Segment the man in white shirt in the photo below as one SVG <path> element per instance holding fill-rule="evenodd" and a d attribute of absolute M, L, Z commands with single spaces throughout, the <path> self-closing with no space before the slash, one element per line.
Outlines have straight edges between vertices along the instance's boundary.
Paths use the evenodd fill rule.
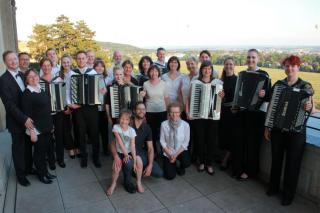
<path fill-rule="evenodd" d="M 19 62 L 19 72 L 20 70 L 23 74 L 24 73 L 29 69 L 30 63 L 30 55 L 26 52 L 21 52 L 18 54 Z"/>
<path fill-rule="evenodd" d="M 23 73 L 18 71 L 18 58 L 16 53 L 12 51 L 5 51 L 3 54 L 3 60 L 8 70 L 0 77 L 0 96 L 3 103 L 5 107 L 6 113 L 6 124 L 9 131 L 11 135 L 12 141 L 12 156 L 18 182 L 23 186 L 29 186 L 30 184 L 26 177 L 29 171 L 26 170 L 26 161 L 25 154 L 26 150 L 25 135 L 25 130 L 26 128 L 30 129 L 34 128 L 32 119 L 28 117 L 22 112 L 21 107 L 21 97 L 25 89 Z"/>
<path fill-rule="evenodd" d="M 166 51 L 165 50 L 163 47 L 159 47 L 157 50 L 157 54 L 156 52 L 157 57 L 157 61 L 154 62 L 154 64 L 160 68 L 161 74 L 162 75 L 168 72 L 166 65 L 165 58 Z"/>
<path fill-rule="evenodd" d="M 113 79 L 113 69 L 116 65 L 117 66 L 121 67 L 122 59 L 122 54 L 119 50 L 115 50 L 113 54 L 113 59 L 114 63 L 112 67 L 108 69 L 108 71 L 107 72 L 109 77 Z"/>
<path fill-rule="evenodd" d="M 97 74 L 95 70 L 87 67 L 87 56 L 85 51 L 79 51 L 76 55 L 76 60 L 78 68 L 73 70 L 68 80 L 67 87 L 67 102 L 68 106 L 74 110 L 75 121 L 76 125 L 75 126 L 80 146 L 81 158 L 81 167 L 86 169 L 87 165 L 87 160 L 88 156 L 86 146 L 86 132 L 92 144 L 92 152 L 93 162 L 96 168 L 100 168 L 101 166 L 99 154 L 99 148 L 98 115 L 98 105 L 92 105 L 84 104 L 80 105 L 76 104 L 72 104 L 70 96 L 70 82 L 71 76 L 78 74 L 78 75 L 82 75 L 86 74 L 89 75 L 93 75 Z"/>
<path fill-rule="evenodd" d="M 89 68 L 93 68 L 95 60 L 95 52 L 91 49 L 90 49 L 86 51 L 87 57 L 88 58 L 87 63 L 87 67 Z"/>

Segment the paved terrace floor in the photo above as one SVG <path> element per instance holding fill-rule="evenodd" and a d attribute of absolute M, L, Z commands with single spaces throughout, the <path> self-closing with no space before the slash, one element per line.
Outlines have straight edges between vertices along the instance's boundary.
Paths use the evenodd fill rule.
<path fill-rule="evenodd" d="M 66 160 L 67 167 L 63 169 L 58 167 L 53 173 L 57 175 L 57 179 L 50 185 L 41 184 L 34 175 L 28 177 L 31 182 L 31 186 L 27 187 L 17 186 L 15 213 L 79 213 L 130 212 L 195 212 L 199 213 L 204 212 L 244 212 L 248 213 L 255 212 L 261 213 L 266 212 L 270 213 L 283 212 L 297 213 L 320 212 L 316 204 L 297 196 L 293 204 L 287 208 L 280 205 L 280 199 L 276 197 L 267 197 L 265 194 L 265 187 L 262 183 L 251 180 L 251 181 L 242 182 L 232 179 L 226 172 L 217 171 L 213 177 L 205 173 L 198 173 L 193 165 L 187 169 L 185 176 L 178 176 L 175 180 L 169 181 L 162 179 L 149 178 L 142 180 L 145 187 L 145 193 L 128 194 L 124 189 L 121 183 L 122 177 L 120 177 L 115 193 L 112 197 L 107 197 L 105 193 L 107 187 L 111 181 L 111 158 L 106 157 L 102 158 L 103 166 L 99 169 L 95 168 L 91 162 L 86 169 L 80 168 L 78 159 L 71 159 L 66 156 Z"/>

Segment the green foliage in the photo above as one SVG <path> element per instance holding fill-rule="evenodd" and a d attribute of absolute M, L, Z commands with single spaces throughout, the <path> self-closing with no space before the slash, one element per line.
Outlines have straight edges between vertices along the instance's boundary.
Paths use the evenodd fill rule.
<path fill-rule="evenodd" d="M 55 24 L 45 25 L 36 24 L 33 28 L 33 33 L 28 42 L 27 45 L 33 58 L 38 61 L 40 58 L 44 56 L 45 52 L 48 48 L 55 48 L 57 51 L 58 57 L 61 57 L 63 54 L 68 53 L 73 56 L 74 56 L 77 51 L 91 49 L 95 51 L 101 50 L 101 48 L 94 40 L 95 32 L 90 30 L 84 21 L 78 21 L 75 23 L 71 22 L 68 17 L 62 15 L 57 18 Z"/>

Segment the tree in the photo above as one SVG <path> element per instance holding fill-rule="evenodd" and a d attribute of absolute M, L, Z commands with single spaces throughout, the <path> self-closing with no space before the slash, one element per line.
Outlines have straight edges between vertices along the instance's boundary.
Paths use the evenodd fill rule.
<path fill-rule="evenodd" d="M 33 27 L 33 33 L 30 38 L 30 40 L 27 44 L 30 50 L 30 53 L 34 59 L 38 60 L 44 55 L 45 51 L 49 48 L 55 48 L 59 57 L 66 53 L 68 53 L 73 56 L 74 56 L 77 51 L 91 49 L 95 51 L 101 50 L 101 48 L 94 40 L 95 32 L 89 29 L 88 25 L 83 21 L 78 21 L 75 23 L 71 22 L 68 17 L 62 15 L 56 18 L 56 23 L 48 25 L 40 25 L 38 24 Z"/>

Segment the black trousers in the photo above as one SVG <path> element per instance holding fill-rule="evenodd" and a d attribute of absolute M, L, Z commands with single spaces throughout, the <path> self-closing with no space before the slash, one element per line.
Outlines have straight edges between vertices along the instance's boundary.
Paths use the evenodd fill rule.
<path fill-rule="evenodd" d="M 68 150 L 73 149 L 79 149 L 80 145 L 79 144 L 79 140 L 80 142 L 79 137 L 78 130 L 76 120 L 75 109 L 72 113 L 71 117 L 72 125 L 73 140 L 73 144 L 70 144 L 69 148 L 71 148 Z"/>
<path fill-rule="evenodd" d="M 211 165 L 213 161 L 215 150 L 216 144 L 217 146 L 218 125 L 218 121 L 216 121 L 208 119 L 195 119 L 194 122 L 195 145 L 197 152 L 197 158 L 199 159 L 199 163 L 201 164 L 205 164 L 209 166 L 211 166 Z"/>
<path fill-rule="evenodd" d="M 58 112 L 57 114 L 53 115 L 54 133 L 54 139 L 50 145 L 52 146 L 51 151 L 55 152 L 57 161 L 59 162 L 63 162 L 64 160 L 64 146 L 67 145 L 65 146 L 72 144 L 73 142 L 71 131 L 70 115 L 65 115 L 64 112 Z"/>
<path fill-rule="evenodd" d="M 150 126 L 152 131 L 152 136 L 155 153 L 160 153 L 161 150 L 157 150 L 157 141 L 159 141 L 160 135 L 160 131 L 161 123 L 167 119 L 167 112 L 165 111 L 163 112 L 147 112 L 146 115 L 147 122 Z"/>
<path fill-rule="evenodd" d="M 29 137 L 26 133 L 25 135 L 25 161 L 26 175 L 30 172 L 33 167 L 33 144 L 30 139 L 30 135 Z"/>
<path fill-rule="evenodd" d="M 38 138 L 37 142 L 34 143 L 34 156 L 33 154 L 34 159 L 34 163 L 35 165 L 39 176 L 43 176 L 46 175 L 47 171 L 46 163 L 45 161 L 47 146 L 49 145 L 51 136 L 51 133 L 43 133 L 39 135 L 38 134 Z"/>
<path fill-rule="evenodd" d="M 103 151 L 105 154 L 108 153 L 109 136 L 108 135 L 108 120 L 105 111 L 99 111 L 98 126 L 99 124 L 99 135 L 100 133 L 102 143 Z"/>
<path fill-rule="evenodd" d="M 93 158 L 97 159 L 98 157 L 99 159 L 99 139 L 98 118 L 98 107 L 96 106 L 83 105 L 81 108 L 75 110 L 74 113 L 76 125 L 76 131 L 78 135 L 78 137 L 80 148 L 82 158 L 87 158 L 86 139 L 85 137 L 87 132 L 88 137 L 92 144 L 92 150 Z"/>
<path fill-rule="evenodd" d="M 284 197 L 289 199 L 293 199 L 297 186 L 300 169 L 306 142 L 306 134 L 296 133 L 282 132 L 279 130 L 273 130 L 271 133 L 272 160 L 271 172 L 270 177 L 270 186 L 272 190 L 279 190 L 283 163 L 284 153 L 286 153 L 285 162 L 284 174 L 283 181 L 283 193 Z"/>
<path fill-rule="evenodd" d="M 165 156 L 163 158 L 163 167 L 164 177 L 169 180 L 174 179 L 176 176 L 177 170 L 176 165 L 176 161 L 175 163 L 171 163 L 169 159 Z M 190 158 L 188 151 L 183 151 L 178 155 L 177 159 L 180 163 L 180 168 L 184 169 L 190 166 L 191 163 Z"/>
<path fill-rule="evenodd" d="M 194 162 L 197 160 L 197 152 L 195 144 L 196 139 L 194 131 L 195 121 L 196 120 L 188 120 L 185 112 L 184 110 L 181 114 L 181 118 L 189 124 L 190 128 L 190 139 L 188 147 L 188 150 L 191 157 L 191 161 Z"/>
<path fill-rule="evenodd" d="M 22 178 L 26 176 L 26 172 L 25 155 L 26 150 L 25 149 L 25 133 L 11 133 L 12 143 L 12 153 L 13 161 L 16 173 L 17 178 Z"/>
<path fill-rule="evenodd" d="M 259 171 L 259 158 L 260 146 L 263 140 L 264 135 L 264 131 L 265 113 L 260 111 L 248 111 L 244 110 L 246 111 L 239 112 L 241 117 L 240 130 L 241 128 L 241 138 L 235 145 L 234 149 L 236 153 L 236 164 L 234 168 L 236 175 L 240 175 L 241 173 L 245 173 L 252 177 L 256 177 Z"/>

